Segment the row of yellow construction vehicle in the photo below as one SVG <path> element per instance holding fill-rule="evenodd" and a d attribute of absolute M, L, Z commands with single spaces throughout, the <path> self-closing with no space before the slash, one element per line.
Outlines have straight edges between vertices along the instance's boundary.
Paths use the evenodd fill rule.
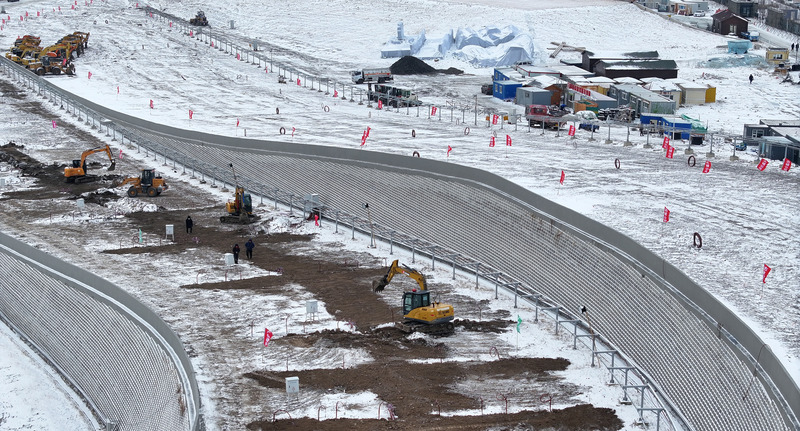
<path fill-rule="evenodd" d="M 136 197 L 141 194 L 146 196 L 153 197 L 160 195 L 163 191 L 167 190 L 168 186 L 163 178 L 156 173 L 155 169 L 143 169 L 139 177 L 130 177 L 123 180 L 117 187 L 121 187 L 126 185 L 130 185 L 127 191 L 127 195 L 131 197 Z M 109 157 L 110 165 L 107 170 L 112 171 L 117 166 L 109 145 L 104 146 L 90 149 L 83 152 L 80 159 L 72 160 L 72 166 L 66 167 L 64 172 L 65 182 L 76 183 L 85 183 L 99 180 L 99 176 L 88 174 L 87 169 L 87 158 L 92 155 L 98 153 L 104 153 Z"/>
<path fill-rule="evenodd" d="M 40 46 L 41 41 L 38 37 L 27 35 L 17 38 L 13 46 L 5 55 L 9 59 L 40 75 L 51 74 L 58 75 L 62 73 L 74 76 L 75 68 L 72 62 L 76 56 L 80 56 L 88 46 L 89 33 L 76 31 L 61 38 L 53 45 L 44 48 Z"/>

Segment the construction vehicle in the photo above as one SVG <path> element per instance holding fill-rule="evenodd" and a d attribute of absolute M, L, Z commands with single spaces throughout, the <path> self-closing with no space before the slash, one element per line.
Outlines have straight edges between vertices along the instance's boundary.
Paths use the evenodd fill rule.
<path fill-rule="evenodd" d="M 78 56 L 82 55 L 84 51 L 84 41 L 82 37 L 76 35 L 67 35 L 58 40 L 55 45 L 64 45 L 68 47 L 73 52 Z"/>
<path fill-rule="evenodd" d="M 91 149 L 83 152 L 80 159 L 72 161 L 72 166 L 65 168 L 65 182 L 84 183 L 94 181 L 99 178 L 96 176 L 87 174 L 86 165 L 86 161 L 87 157 L 93 154 L 103 152 L 107 154 L 111 163 L 111 164 L 107 171 L 111 171 L 115 169 L 115 160 L 114 160 L 109 145 L 104 146 Z"/>
<path fill-rule="evenodd" d="M 367 96 L 369 100 L 382 103 L 394 107 L 419 106 L 422 104 L 419 100 L 416 94 L 406 89 L 391 86 L 383 84 L 370 84 L 370 88 L 368 88 Z"/>
<path fill-rule="evenodd" d="M 389 68 L 381 68 L 377 69 L 364 69 L 351 72 L 351 78 L 353 83 L 357 84 L 361 84 L 366 82 L 371 83 L 375 82 L 380 83 L 393 80 L 393 76 Z"/>
<path fill-rule="evenodd" d="M 525 115 L 531 127 L 545 127 L 554 129 L 558 129 L 565 121 L 560 117 L 562 117 L 570 112 L 556 105 L 546 106 L 548 105 L 537 105 L 527 105 L 525 108 Z"/>
<path fill-rule="evenodd" d="M 398 260 L 394 260 L 389 268 L 388 272 L 379 280 L 373 280 L 373 288 L 375 292 L 381 292 L 392 280 L 394 276 L 401 273 L 416 281 L 418 288 L 414 288 L 403 293 L 402 302 L 404 321 L 394 323 L 397 328 L 406 333 L 419 332 L 435 335 L 448 335 L 454 332 L 454 310 L 453 305 L 430 301 L 431 292 L 428 290 L 425 276 L 419 272 L 406 266 L 399 265 Z"/>
<path fill-rule="evenodd" d="M 64 73 L 68 75 L 75 75 L 75 68 L 72 62 L 73 54 L 73 49 L 66 45 L 54 45 L 46 48 L 40 53 L 37 60 L 29 63 L 28 68 L 33 71 L 38 75 L 52 74 L 57 75 Z"/>
<path fill-rule="evenodd" d="M 168 186 L 163 178 L 153 169 L 143 169 L 139 177 L 130 177 L 125 179 L 117 186 L 120 187 L 130 184 L 130 186 L 127 191 L 127 195 L 132 198 L 142 194 L 152 197 L 158 196 L 164 191 L 168 189 Z"/>
<path fill-rule="evenodd" d="M 208 22 L 206 17 L 203 11 L 198 11 L 195 17 L 190 19 L 189 22 L 190 25 L 201 26 L 207 26 Z"/>
<path fill-rule="evenodd" d="M 78 37 L 80 38 L 82 42 L 83 48 L 88 48 L 88 41 L 90 34 L 89 32 L 84 32 L 77 31 L 73 32 L 73 35 Z"/>
<path fill-rule="evenodd" d="M 238 185 L 238 182 L 232 162 L 230 166 L 233 172 L 235 187 L 235 191 L 234 200 L 226 202 L 226 214 L 220 217 L 221 223 L 232 223 L 245 224 L 250 223 L 256 220 L 257 216 L 253 214 L 252 201 L 251 195 L 245 192 L 244 187 Z"/>

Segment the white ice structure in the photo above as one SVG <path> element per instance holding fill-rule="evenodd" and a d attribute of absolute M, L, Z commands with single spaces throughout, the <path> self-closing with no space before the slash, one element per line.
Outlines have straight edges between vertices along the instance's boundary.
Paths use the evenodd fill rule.
<path fill-rule="evenodd" d="M 460 28 L 454 31 L 450 31 L 439 37 L 427 38 L 424 31 L 415 37 L 405 37 L 403 23 L 399 21 L 397 38 L 386 43 L 381 51 L 381 58 L 392 58 L 412 55 L 421 59 L 439 59 L 449 54 L 472 64 L 477 67 L 494 67 L 509 66 L 519 62 L 532 61 L 534 54 L 534 44 L 533 37 L 527 33 L 523 33 L 516 27 L 512 25 L 501 27 L 484 27 L 480 29 Z"/>

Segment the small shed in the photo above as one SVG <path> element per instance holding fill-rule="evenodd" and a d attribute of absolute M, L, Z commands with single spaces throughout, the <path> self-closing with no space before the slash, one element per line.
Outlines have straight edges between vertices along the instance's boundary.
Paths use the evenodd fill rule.
<path fill-rule="evenodd" d="M 676 108 L 675 102 L 642 87 L 637 85 L 629 84 L 616 84 L 609 89 L 608 96 L 616 99 L 620 107 L 630 107 L 640 114 L 646 113 L 673 114 Z"/>
<path fill-rule="evenodd" d="M 643 87 L 666 98 L 680 103 L 682 92 L 680 88 L 673 82 L 661 79 L 652 78 Z"/>
<path fill-rule="evenodd" d="M 522 86 L 521 82 L 506 80 L 504 81 L 495 81 L 493 87 L 493 96 L 500 99 L 505 100 L 513 100 L 516 96 L 516 90 Z"/>
<path fill-rule="evenodd" d="M 783 63 L 789 62 L 789 48 L 779 47 L 768 47 L 766 53 L 766 59 L 770 64 L 777 65 Z"/>
<path fill-rule="evenodd" d="M 506 67 L 502 68 L 495 68 L 493 75 L 493 81 L 503 81 L 508 80 L 519 77 L 520 75 L 516 70 L 510 67 Z"/>
<path fill-rule="evenodd" d="M 727 41 L 728 53 L 739 54 L 745 54 L 752 48 L 752 44 L 749 40 L 739 39 L 732 39 Z"/>
<path fill-rule="evenodd" d="M 516 89 L 516 104 L 524 106 L 533 105 L 550 105 L 551 103 L 552 92 L 543 88 L 531 87 L 520 87 Z"/>
<path fill-rule="evenodd" d="M 640 123 L 660 131 L 668 136 L 672 139 L 689 139 L 691 135 L 691 122 L 680 117 L 668 115 L 648 114 L 643 113 L 640 117 Z"/>
<path fill-rule="evenodd" d="M 729 9 L 734 13 L 742 17 L 752 18 L 757 16 L 757 9 L 758 3 L 751 0 L 728 0 L 727 5 Z"/>
<path fill-rule="evenodd" d="M 712 32 L 724 35 L 732 34 L 738 36 L 740 33 L 748 31 L 748 21 L 740 16 L 736 15 L 730 10 L 727 9 L 712 15 Z"/>
<path fill-rule="evenodd" d="M 703 105 L 706 101 L 706 93 L 708 89 L 707 85 L 685 80 L 676 79 L 674 80 L 670 80 L 680 88 L 681 92 L 681 98 L 680 103 L 683 105 Z"/>

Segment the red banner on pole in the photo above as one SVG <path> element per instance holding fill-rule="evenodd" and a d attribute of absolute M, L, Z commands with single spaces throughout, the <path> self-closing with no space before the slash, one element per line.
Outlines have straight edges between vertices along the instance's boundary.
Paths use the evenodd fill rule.
<path fill-rule="evenodd" d="M 768 275 L 771 271 L 771 267 L 770 267 L 766 264 L 764 264 L 763 274 L 762 283 L 765 283 L 766 279 Z"/>
<path fill-rule="evenodd" d="M 241 59 L 240 54 L 241 53 L 237 53 L 236 55 L 236 59 L 239 60 Z"/>
<path fill-rule="evenodd" d="M 91 79 L 92 75 L 92 72 L 89 71 L 88 74 L 88 78 L 86 79 Z"/>
<path fill-rule="evenodd" d="M 670 214 L 670 209 L 669 211 L 667 207 L 664 207 L 663 220 L 664 224 L 665 223 L 669 222 Z"/>
<path fill-rule="evenodd" d="M 704 174 L 709 172 L 711 167 L 711 163 L 710 161 L 706 161 L 704 165 L 703 171 L 702 171 Z"/>
<path fill-rule="evenodd" d="M 666 153 L 666 158 L 668 158 L 672 159 L 674 154 L 674 147 L 668 145 Z"/>
<path fill-rule="evenodd" d="M 314 215 L 315 225 L 316 226 L 320 226 L 319 221 L 319 216 L 320 215 L 316 214 Z"/>
<path fill-rule="evenodd" d="M 431 116 L 435 116 L 437 111 L 437 107 L 435 106 L 431 106 Z"/>
<path fill-rule="evenodd" d="M 301 79 L 299 78 L 297 78 L 297 85 L 300 86 L 301 86 Z"/>
<path fill-rule="evenodd" d="M 574 125 L 570 125 L 569 128 L 568 132 L 568 136 L 574 136 L 575 134 L 575 129 Z"/>
<path fill-rule="evenodd" d="M 512 140 L 510 136 L 511 135 L 506 135 L 506 145 L 508 146 L 512 146 Z"/>
<path fill-rule="evenodd" d="M 264 342 L 264 346 L 267 347 L 270 341 L 273 336 L 273 333 L 269 330 L 266 327 L 265 329 Z"/>
<path fill-rule="evenodd" d="M 118 85 L 117 87 L 117 94 L 119 94 L 120 93 L 120 89 Z"/>
<path fill-rule="evenodd" d="M 380 99 L 378 102 L 378 110 L 382 110 L 383 108 L 383 103 Z"/>
<path fill-rule="evenodd" d="M 338 91 L 336 90 L 334 90 L 333 95 L 334 98 L 338 97 Z"/>
<path fill-rule="evenodd" d="M 757 164 L 757 169 L 760 171 L 764 171 L 767 166 L 769 162 L 765 159 L 761 159 L 758 165 Z"/>
<path fill-rule="evenodd" d="M 788 172 L 790 169 L 792 164 L 791 161 L 787 158 L 785 158 L 782 165 L 781 170 L 784 171 Z"/>
<path fill-rule="evenodd" d="M 292 127 L 292 131 L 291 136 L 293 138 L 295 131 L 296 130 L 295 127 Z M 367 134 L 368 136 L 368 132 L 367 130 Z"/>
<path fill-rule="evenodd" d="M 495 114 L 492 117 L 492 124 L 495 125 L 498 123 L 499 116 Z"/>
<path fill-rule="evenodd" d="M 491 139 L 490 140 L 489 147 L 494 147 L 495 145 L 495 137 L 493 136 L 489 138 Z"/>
<path fill-rule="evenodd" d="M 150 99 L 149 103 L 150 109 L 153 109 L 154 107 L 154 103 L 152 99 Z"/>
<path fill-rule="evenodd" d="M 52 126 L 54 129 L 58 127 L 57 126 L 56 120 L 52 120 Z"/>
<path fill-rule="evenodd" d="M 189 110 L 189 119 L 192 119 L 193 117 L 193 111 L 191 110 Z"/>
<path fill-rule="evenodd" d="M 449 157 L 449 154 L 452 150 L 452 148 L 449 144 L 448 146 L 447 153 L 447 157 Z"/>
<path fill-rule="evenodd" d="M 664 149 L 668 148 L 670 143 L 670 139 L 668 136 L 664 136 L 664 138 L 662 142 L 662 149 Z"/>
<path fill-rule="evenodd" d="M 236 127 L 239 127 L 240 123 L 240 121 L 238 117 L 236 120 Z"/>
<path fill-rule="evenodd" d="M 560 181 L 559 181 L 562 186 L 565 178 L 565 173 L 562 169 L 560 177 Z"/>
<path fill-rule="evenodd" d="M 366 131 L 364 131 L 363 133 L 362 131 L 361 146 L 364 146 L 366 142 L 367 137 L 366 135 Z"/>
<path fill-rule="evenodd" d="M 189 35 L 191 37 L 193 37 L 193 30 L 190 30 Z"/>
<path fill-rule="evenodd" d="M 369 137 L 371 129 L 372 128 L 368 126 L 366 130 L 366 137 Z"/>

